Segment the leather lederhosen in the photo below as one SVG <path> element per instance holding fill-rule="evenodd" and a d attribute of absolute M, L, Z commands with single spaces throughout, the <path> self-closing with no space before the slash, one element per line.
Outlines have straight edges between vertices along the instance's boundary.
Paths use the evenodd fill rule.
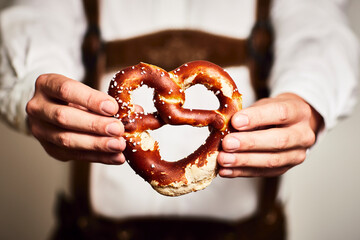
<path fill-rule="evenodd" d="M 120 66 L 127 66 L 145 62 L 160 66 L 166 70 L 171 70 L 184 63 L 194 60 L 208 60 L 223 67 L 244 65 L 249 68 L 251 82 L 258 99 L 268 96 L 267 80 L 273 61 L 272 47 L 274 38 L 269 14 L 271 5 L 271 0 L 257 0 L 256 20 L 248 39 L 241 39 L 219 36 L 195 30 L 167 30 L 130 39 L 106 42 L 102 41 L 99 25 L 99 0 L 83 0 L 88 25 L 83 44 L 83 60 L 86 71 L 85 83 L 98 90 L 101 77 L 106 72 L 118 70 Z M 72 169 L 72 187 L 73 199 L 66 199 L 63 195 L 59 199 L 57 214 L 59 218 L 59 227 L 53 239 L 240 239 L 285 239 L 285 221 L 281 205 L 276 200 L 279 182 L 279 177 L 263 178 L 257 212 L 254 217 L 233 222 L 224 222 L 215 220 L 177 217 L 110 220 L 100 218 L 93 215 L 90 209 L 89 198 L 89 164 L 82 162 L 74 162 Z"/>

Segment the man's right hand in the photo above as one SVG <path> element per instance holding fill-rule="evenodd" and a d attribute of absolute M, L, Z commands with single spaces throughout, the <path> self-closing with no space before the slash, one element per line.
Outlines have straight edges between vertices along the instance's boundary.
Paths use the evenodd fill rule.
<path fill-rule="evenodd" d="M 48 154 L 57 159 L 62 161 L 73 160 L 78 160 L 105 163 L 106 164 L 124 164 L 125 158 L 122 153 L 126 145 L 123 137 L 124 129 L 122 122 L 110 116 L 117 114 L 118 109 L 118 105 L 115 99 L 104 93 L 93 89 L 79 82 L 58 74 L 45 74 L 38 77 L 36 81 L 34 97 L 27 104 L 26 109 L 28 116 L 29 128 L 31 132 L 40 142 Z"/>

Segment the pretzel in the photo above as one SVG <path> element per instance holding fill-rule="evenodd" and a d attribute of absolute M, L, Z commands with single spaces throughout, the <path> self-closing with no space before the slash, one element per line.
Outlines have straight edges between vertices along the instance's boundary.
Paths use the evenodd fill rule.
<path fill-rule="evenodd" d="M 241 109 L 242 105 L 241 95 L 238 91 L 235 84 L 227 72 L 220 67 L 212 63 L 204 61 L 194 61 L 185 64 L 170 72 L 164 70 L 156 66 L 144 63 L 123 69 L 114 76 L 110 83 L 108 94 L 115 98 L 119 105 L 119 110 L 115 117 L 121 120 L 125 127 L 124 137 L 126 141 L 126 148 L 124 152 L 127 161 L 134 171 L 147 181 L 155 190 L 164 195 L 171 196 L 177 196 L 203 189 L 208 186 L 217 174 L 217 156 L 221 147 L 221 140 L 231 131 L 230 124 L 230 119 L 233 114 Z M 190 125 L 198 127 L 209 126 L 210 133 L 204 144 L 199 147 L 195 152 L 184 158 L 175 162 L 169 162 L 161 159 L 158 144 L 146 130 L 153 130 L 161 127 L 166 124 L 177 125 Z M 216 110 L 199 110 L 181 108 L 185 101 L 185 90 L 196 84 L 202 84 L 216 95 L 220 103 L 220 107 Z M 131 99 L 131 92 L 144 84 L 155 90 L 153 99 L 157 112 L 151 113 L 136 112 Z"/>

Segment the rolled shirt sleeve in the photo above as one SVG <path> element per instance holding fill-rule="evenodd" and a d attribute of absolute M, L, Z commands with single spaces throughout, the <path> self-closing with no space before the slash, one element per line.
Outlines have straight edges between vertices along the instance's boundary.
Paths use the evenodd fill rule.
<path fill-rule="evenodd" d="M 356 97 L 359 60 L 359 52 L 358 41 L 348 25 L 346 14 L 346 1 L 336 0 L 321 0 L 317 1 L 309 0 L 279 0 L 274 3 L 272 14 L 276 37 L 275 50 L 275 61 L 270 80 L 271 96 L 275 96 L 281 93 L 288 92 L 294 93 L 300 96 L 318 111 L 322 115 L 327 129 L 332 128 L 340 118 L 349 114 L 356 103 Z"/>
<path fill-rule="evenodd" d="M 85 27 L 85 23 L 82 11 L 81 1 L 73 1 L 69 0 L 61 1 L 50 1 L 38 0 L 14 5 L 2 10 L 0 14 L 0 114 L 2 119 L 16 129 L 22 132 L 27 132 L 26 117 L 26 105 L 33 95 L 35 82 L 38 76 L 45 73 L 58 73 L 78 80 L 82 78 L 83 74 L 83 69 L 81 63 L 81 59 L 80 46 Z"/>

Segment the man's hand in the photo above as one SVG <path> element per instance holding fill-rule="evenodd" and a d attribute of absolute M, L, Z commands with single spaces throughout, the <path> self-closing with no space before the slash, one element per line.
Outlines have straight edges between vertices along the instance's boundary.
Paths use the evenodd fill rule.
<path fill-rule="evenodd" d="M 218 162 L 220 165 L 219 175 L 225 177 L 246 177 L 269 176 L 277 176 L 282 174 L 292 167 L 302 163 L 305 159 L 307 149 L 312 146 L 315 142 L 317 132 L 323 123 L 321 116 L 307 103 L 301 98 L 294 94 L 286 93 L 273 98 L 268 98 L 260 100 L 250 107 L 237 112 L 233 117 L 231 121 L 234 128 L 239 131 L 227 135 L 224 139 L 222 144 L 223 150 L 218 157 Z"/>
<path fill-rule="evenodd" d="M 70 160 L 79 160 L 104 163 L 109 164 L 122 164 L 125 160 L 124 155 L 122 153 L 125 147 L 125 141 L 122 137 L 124 130 L 122 123 L 111 116 L 117 113 L 118 109 L 118 105 L 114 99 L 106 94 L 91 88 L 79 82 L 57 74 L 46 74 L 40 76 L 36 81 L 35 93 L 32 99 L 28 103 L 26 109 L 28 116 L 29 127 L 32 134 L 37 138 L 49 155 L 59 160 L 65 161 Z"/>

